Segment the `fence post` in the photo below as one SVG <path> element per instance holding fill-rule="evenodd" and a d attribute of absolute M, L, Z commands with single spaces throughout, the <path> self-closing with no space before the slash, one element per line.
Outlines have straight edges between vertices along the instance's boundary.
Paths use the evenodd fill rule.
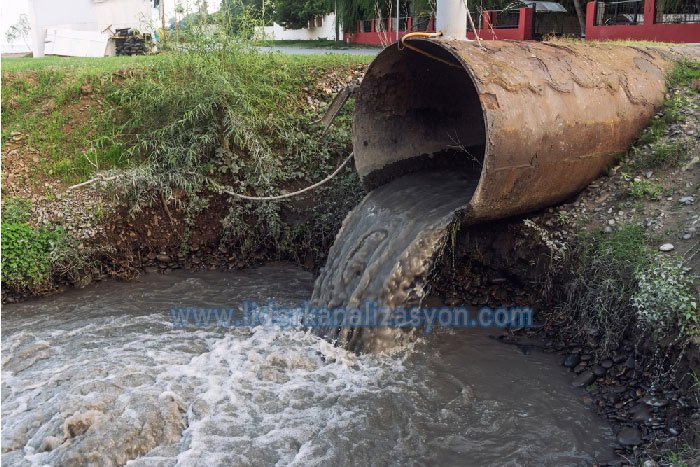
<path fill-rule="evenodd" d="M 586 41 L 594 39 L 597 39 L 597 33 L 596 26 L 598 11 L 598 5 L 596 0 L 594 0 L 586 4 L 586 20 L 585 39 Z"/>
<path fill-rule="evenodd" d="M 651 25 L 656 23 L 656 0 L 644 0 L 644 25 Z"/>
<path fill-rule="evenodd" d="M 534 36 L 533 31 L 534 24 L 533 20 L 534 14 L 534 8 L 528 7 L 524 7 L 519 9 L 519 22 L 518 27 L 521 40 L 532 40 Z"/>

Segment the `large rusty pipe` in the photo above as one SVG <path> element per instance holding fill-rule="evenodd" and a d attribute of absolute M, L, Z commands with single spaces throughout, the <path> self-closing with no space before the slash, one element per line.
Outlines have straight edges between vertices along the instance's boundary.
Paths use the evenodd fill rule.
<path fill-rule="evenodd" d="M 410 41 L 419 51 L 393 46 L 383 50 L 370 66 L 356 97 L 353 138 L 356 168 L 367 189 L 371 189 L 406 172 L 452 166 L 476 172 L 479 182 L 465 212 L 465 221 L 472 222 L 508 217 L 558 203 L 581 190 L 627 149 L 659 108 L 665 93 L 665 72 L 675 58 L 700 55 L 697 48 L 632 47 L 612 45 L 578 45 L 526 42 L 484 41 L 481 48 L 475 43 L 458 40 L 431 39 Z"/>

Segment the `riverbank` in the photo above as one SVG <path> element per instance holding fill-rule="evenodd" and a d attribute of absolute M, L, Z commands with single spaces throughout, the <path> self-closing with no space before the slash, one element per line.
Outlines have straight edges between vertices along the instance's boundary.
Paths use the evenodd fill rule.
<path fill-rule="evenodd" d="M 3 301 L 11 301 L 108 278 L 132 278 L 142 273 L 185 268 L 230 269 L 285 258 L 312 270 L 322 264 L 342 219 L 363 193 L 353 169 L 346 167 L 332 182 L 306 195 L 278 202 L 246 202 L 222 193 L 223 188 L 251 196 L 267 196 L 292 191 L 318 181 L 334 170 L 350 154 L 350 105 L 346 106 L 327 132 L 317 124 L 335 94 L 345 86 L 357 82 L 370 58 L 361 56 L 286 56 L 241 49 L 219 54 L 202 53 L 106 59 L 5 60 L 3 82 L 3 230 L 14 235 L 3 235 Z"/>

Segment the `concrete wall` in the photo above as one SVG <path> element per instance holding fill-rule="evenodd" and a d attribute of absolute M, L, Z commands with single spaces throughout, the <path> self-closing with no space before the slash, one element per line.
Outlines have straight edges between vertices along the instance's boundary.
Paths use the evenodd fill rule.
<path fill-rule="evenodd" d="M 275 23 L 271 26 L 266 26 L 263 28 L 256 28 L 256 35 L 260 38 L 275 40 L 313 40 L 324 39 L 335 40 L 335 14 L 331 13 L 323 17 L 320 21 L 310 22 L 312 27 L 299 29 L 287 29 L 283 26 Z M 339 39 L 343 40 L 343 34 L 342 27 L 340 27 L 340 35 Z"/>
<path fill-rule="evenodd" d="M 135 28 L 143 31 L 149 30 L 154 12 L 152 0 L 29 0 L 29 16 L 32 27 L 32 40 L 34 57 L 40 57 L 44 56 L 46 33 L 47 28 L 53 28 L 70 29 L 78 31 L 102 32 L 109 27 L 113 30 L 117 28 Z"/>

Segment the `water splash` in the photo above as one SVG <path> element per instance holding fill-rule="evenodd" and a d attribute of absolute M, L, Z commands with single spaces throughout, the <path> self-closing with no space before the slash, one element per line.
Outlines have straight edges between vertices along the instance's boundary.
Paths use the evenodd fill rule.
<path fill-rule="evenodd" d="M 467 205 L 479 181 L 473 174 L 456 171 L 434 171 L 413 174 L 401 177 L 372 191 L 346 218 L 329 253 L 328 260 L 315 284 L 312 300 L 312 305 L 333 308 L 359 306 L 367 300 L 392 308 L 416 302 L 424 295 L 426 275 L 437 253 L 444 243 L 448 227 L 458 211 Z M 324 331 L 327 338 L 353 351 L 385 351 L 406 340 L 406 332 L 388 328 L 337 328 Z"/>

